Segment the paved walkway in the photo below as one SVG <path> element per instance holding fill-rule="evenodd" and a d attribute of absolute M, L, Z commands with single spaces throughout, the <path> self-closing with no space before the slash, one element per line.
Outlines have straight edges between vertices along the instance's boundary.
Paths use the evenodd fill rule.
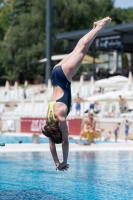
<path fill-rule="evenodd" d="M 80 145 L 72 143 L 69 144 L 69 151 L 133 151 L 133 141 L 130 141 L 126 143 L 123 141 L 116 143 L 112 142 L 108 143 L 102 142 L 97 144 L 87 145 Z M 6 144 L 5 147 L 0 147 L 0 153 L 5 152 L 43 152 L 50 151 L 49 148 L 49 144 Z M 62 146 L 59 144 L 60 145 L 56 145 L 57 149 L 57 151 L 61 151 L 62 150 Z"/>

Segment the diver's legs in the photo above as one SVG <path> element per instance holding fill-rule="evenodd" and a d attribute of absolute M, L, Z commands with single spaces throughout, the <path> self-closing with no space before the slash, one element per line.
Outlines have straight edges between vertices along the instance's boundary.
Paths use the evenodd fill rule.
<path fill-rule="evenodd" d="M 72 77 L 75 75 L 79 68 L 85 55 L 87 52 L 89 47 L 100 31 L 111 22 L 111 18 L 107 17 L 103 19 L 94 23 L 94 28 L 88 33 L 79 40 L 74 50 L 69 54 L 60 62 L 55 66 L 60 65 L 61 65 L 64 72 L 64 73 L 69 81 L 71 81 Z"/>

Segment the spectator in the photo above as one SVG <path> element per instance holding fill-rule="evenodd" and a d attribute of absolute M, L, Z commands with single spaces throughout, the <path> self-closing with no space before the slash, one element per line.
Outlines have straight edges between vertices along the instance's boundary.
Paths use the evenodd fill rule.
<path fill-rule="evenodd" d="M 76 115 L 80 115 L 81 107 L 81 103 L 83 100 L 79 95 L 79 94 L 78 92 L 76 99 L 75 97 L 76 105 L 75 107 L 76 111 Z"/>
<path fill-rule="evenodd" d="M 96 114 L 98 114 L 100 110 L 99 107 L 99 103 L 97 101 L 93 101 L 95 102 L 91 103 L 89 108 L 90 112 L 94 113 L 93 112 Z"/>
<path fill-rule="evenodd" d="M 131 123 L 131 121 L 130 123 L 127 119 L 124 124 L 125 126 L 125 142 L 127 142 L 128 138 L 129 131 L 129 127 Z"/>
<path fill-rule="evenodd" d="M 111 137 L 111 131 L 109 131 L 106 135 L 104 141 L 109 141 Z"/>
<path fill-rule="evenodd" d="M 97 114 L 100 112 L 99 104 L 96 100 L 94 103 L 94 113 Z"/>
<path fill-rule="evenodd" d="M 88 112 L 88 117 L 86 117 L 86 118 L 83 122 L 81 126 L 81 130 L 79 138 L 79 140 L 75 143 L 80 144 L 80 142 L 83 136 L 84 137 L 88 139 L 88 134 L 89 136 L 89 144 L 94 143 L 94 138 L 98 138 L 99 137 L 101 141 L 101 135 L 104 130 L 105 129 L 97 128 L 96 127 L 96 122 L 93 117 L 93 113 Z M 84 130 L 84 126 L 86 125 L 86 127 Z"/>
<path fill-rule="evenodd" d="M 100 140 L 101 140 L 102 134 L 104 131 L 104 129 L 102 128 L 96 128 L 95 131 L 96 134 L 98 134 Z"/>
<path fill-rule="evenodd" d="M 99 104 L 97 101 L 93 102 L 92 102 L 89 107 L 90 108 L 83 113 L 89 113 L 87 114 L 92 113 L 98 114 L 100 111 Z"/>
<path fill-rule="evenodd" d="M 120 123 L 117 123 L 117 124 L 114 130 L 115 138 L 115 142 L 117 142 L 119 129 L 120 129 Z"/>
<path fill-rule="evenodd" d="M 125 99 L 121 97 L 121 94 L 119 97 L 119 108 L 121 113 L 123 113 L 126 109 L 126 103 Z"/>
<path fill-rule="evenodd" d="M 96 122 L 93 118 L 93 114 L 92 113 L 88 113 L 88 117 L 86 117 L 86 118 L 83 122 L 81 126 L 81 130 L 79 138 L 79 140 L 75 143 L 80 144 L 80 142 L 82 138 L 82 137 L 86 137 L 86 136 L 89 132 L 90 136 L 90 143 L 94 143 L 94 134 L 96 123 Z M 84 131 L 84 127 L 86 124 L 86 128 Z"/>
<path fill-rule="evenodd" d="M 99 94 L 103 94 L 104 92 L 104 87 L 99 87 L 98 91 L 97 91 Z"/>

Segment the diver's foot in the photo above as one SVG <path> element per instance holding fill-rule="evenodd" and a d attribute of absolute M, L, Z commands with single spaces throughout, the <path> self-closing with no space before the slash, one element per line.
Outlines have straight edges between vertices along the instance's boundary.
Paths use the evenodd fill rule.
<path fill-rule="evenodd" d="M 103 19 L 96 22 L 94 22 L 94 26 L 92 27 L 101 29 L 107 26 L 111 23 L 112 19 L 109 17 L 105 17 L 107 18 L 103 18 Z"/>

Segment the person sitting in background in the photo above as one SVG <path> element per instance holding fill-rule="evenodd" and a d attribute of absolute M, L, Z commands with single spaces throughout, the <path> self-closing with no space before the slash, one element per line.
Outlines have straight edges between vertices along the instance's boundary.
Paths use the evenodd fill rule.
<path fill-rule="evenodd" d="M 100 110 L 99 107 L 99 103 L 96 101 L 94 101 L 94 102 L 90 104 L 89 110 L 93 113 L 98 114 Z"/>
<path fill-rule="evenodd" d="M 96 100 L 94 103 L 94 113 L 97 114 L 100 112 L 99 104 Z"/>
<path fill-rule="evenodd" d="M 104 141 L 109 141 L 111 137 L 111 131 L 109 131 L 106 135 Z"/>
<path fill-rule="evenodd" d="M 96 122 L 93 118 L 93 114 L 89 112 L 88 114 L 88 118 L 87 116 L 86 118 L 81 125 L 81 130 L 79 138 L 79 140 L 75 143 L 80 144 L 80 142 L 82 139 L 82 137 L 86 137 L 88 133 L 90 134 L 89 138 L 90 136 L 90 143 L 94 143 L 94 134 L 96 123 Z M 86 125 L 86 127 L 84 130 L 84 126 Z"/>
<path fill-rule="evenodd" d="M 103 87 L 99 87 L 98 93 L 101 93 L 99 94 L 104 93 L 104 88 Z"/>
<path fill-rule="evenodd" d="M 125 99 L 121 97 L 121 94 L 119 97 L 119 108 L 121 113 L 123 113 L 126 109 L 126 103 Z"/>
<path fill-rule="evenodd" d="M 98 136 L 101 141 L 102 133 L 103 131 L 104 133 L 104 129 L 102 128 L 97 128 L 96 127 L 95 132 Z"/>
<path fill-rule="evenodd" d="M 93 117 L 93 112 L 92 114 L 89 110 L 88 114 L 88 118 L 87 116 L 86 118 L 83 122 L 81 126 L 81 130 L 80 134 L 79 139 L 76 143 L 76 144 L 80 144 L 80 142 L 82 139 L 82 137 L 84 137 L 88 139 L 89 139 L 89 144 L 94 143 L 94 138 L 100 138 L 101 141 L 101 135 L 104 130 L 105 129 L 97 128 L 96 127 L 96 122 Z M 84 126 L 86 125 L 86 127 L 84 130 Z"/>

